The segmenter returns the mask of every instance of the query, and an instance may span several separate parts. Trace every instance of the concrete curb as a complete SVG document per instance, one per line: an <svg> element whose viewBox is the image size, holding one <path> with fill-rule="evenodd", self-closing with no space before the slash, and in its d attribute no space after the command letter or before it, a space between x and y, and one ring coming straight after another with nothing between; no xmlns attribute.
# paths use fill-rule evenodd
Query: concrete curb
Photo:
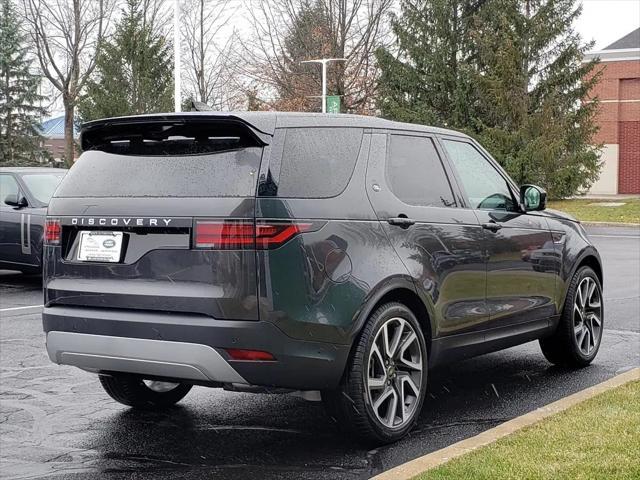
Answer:
<svg viewBox="0 0 640 480"><path fill-rule="evenodd" d="M386 471L372 478L371 480L408 480L426 471L479 448L492 443L499 439L539 422L544 419L578 404L599 394L633 381L640 380L640 368L635 368L601 383L583 390L521 416L508 421L475 436L461 441L442 449L423 456Z"/></svg>
<svg viewBox="0 0 640 480"><path fill-rule="evenodd" d="M583 226L606 227L611 227L634 228L640 228L640 223L634 223L612 222L586 221L582 221L580 222Z"/></svg>

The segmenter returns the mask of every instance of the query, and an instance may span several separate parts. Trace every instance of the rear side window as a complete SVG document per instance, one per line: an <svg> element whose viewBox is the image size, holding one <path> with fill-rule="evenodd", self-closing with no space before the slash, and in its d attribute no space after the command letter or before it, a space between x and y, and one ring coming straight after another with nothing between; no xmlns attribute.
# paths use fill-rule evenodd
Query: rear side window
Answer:
<svg viewBox="0 0 640 480"><path fill-rule="evenodd" d="M98 151L86 151L69 171L56 193L56 197L249 197L255 194L257 172L259 168L262 152L262 147L253 147L226 151L204 155L166 156L138 156L120 155Z"/></svg>
<svg viewBox="0 0 640 480"><path fill-rule="evenodd" d="M405 135L390 135L390 139L386 167L386 176L391 190L397 198L409 205L422 206L448 207L455 206L455 202L449 182L438 154L433 142L430 138Z"/></svg>
<svg viewBox="0 0 640 480"><path fill-rule="evenodd" d="M277 183L277 196L282 197L311 198L327 198L339 195L347 186L355 167L362 139L362 129L350 128L291 128L281 132L284 138L279 175Z"/></svg>

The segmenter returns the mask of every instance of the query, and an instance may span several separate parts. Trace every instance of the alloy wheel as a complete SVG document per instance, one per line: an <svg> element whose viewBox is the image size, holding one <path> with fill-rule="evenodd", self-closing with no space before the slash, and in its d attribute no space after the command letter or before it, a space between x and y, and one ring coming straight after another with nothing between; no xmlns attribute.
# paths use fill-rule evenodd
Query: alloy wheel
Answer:
<svg viewBox="0 0 640 480"><path fill-rule="evenodd" d="M386 321L378 331L375 338L369 354L367 373L367 391L370 403L377 419L385 426L391 428L400 428L407 424L413 417L420 398L423 378L423 356L419 339L412 325L406 319L395 317Z"/></svg>
<svg viewBox="0 0 640 480"><path fill-rule="evenodd" d="M574 304L573 317L574 335L579 349L582 354L589 357L598 346L601 338L602 330L602 301L600 289L594 279L590 277L585 277L579 284L576 292Z"/></svg>

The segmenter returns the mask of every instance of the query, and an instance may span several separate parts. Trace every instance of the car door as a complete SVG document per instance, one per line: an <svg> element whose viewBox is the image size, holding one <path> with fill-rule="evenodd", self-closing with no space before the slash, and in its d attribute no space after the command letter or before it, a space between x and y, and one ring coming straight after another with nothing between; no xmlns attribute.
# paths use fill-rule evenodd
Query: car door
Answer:
<svg viewBox="0 0 640 480"><path fill-rule="evenodd" d="M400 133L372 133L367 174L367 189L370 200L393 246L412 278L418 293L429 306L436 338L461 334L477 335L461 342L481 341L480 333L489 319L485 303L486 277L482 245L483 232L473 211L459 208L459 201L454 194L449 176L441 160L441 154L433 137L415 132Z"/></svg>
<svg viewBox="0 0 640 480"><path fill-rule="evenodd" d="M516 200L513 183L496 163L480 148L471 141L458 137L443 137L441 140L450 162L454 168L468 205L475 213L485 232L485 249L487 261L487 305L490 317L489 328L493 329L531 322L531 328L538 328L557 312L555 306L556 274L539 267L534 261L536 254L554 243L545 218L534 214L522 212Z"/></svg>
<svg viewBox="0 0 640 480"><path fill-rule="evenodd" d="M22 209L6 204L5 201L8 195L22 195L17 181L11 173L0 173L0 261L16 264L21 263L22 255L22 241L24 234L21 221L23 217Z"/></svg>

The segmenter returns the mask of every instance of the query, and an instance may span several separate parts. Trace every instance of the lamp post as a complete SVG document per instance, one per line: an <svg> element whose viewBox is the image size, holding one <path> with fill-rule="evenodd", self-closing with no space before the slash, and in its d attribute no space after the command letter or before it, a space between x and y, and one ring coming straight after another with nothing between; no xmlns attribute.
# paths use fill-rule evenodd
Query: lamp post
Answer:
<svg viewBox="0 0 640 480"><path fill-rule="evenodd" d="M346 61L346 58L324 58L322 59L316 59L303 61L300 63L318 63L322 64L322 113L326 113L326 98L327 94L326 69L327 63L334 61Z"/></svg>
<svg viewBox="0 0 640 480"><path fill-rule="evenodd" d="M174 0L174 15L173 22L174 44L174 108L175 112L181 112L181 83L180 72L181 68L180 55L180 32L179 28L180 12L180 0Z"/></svg>

